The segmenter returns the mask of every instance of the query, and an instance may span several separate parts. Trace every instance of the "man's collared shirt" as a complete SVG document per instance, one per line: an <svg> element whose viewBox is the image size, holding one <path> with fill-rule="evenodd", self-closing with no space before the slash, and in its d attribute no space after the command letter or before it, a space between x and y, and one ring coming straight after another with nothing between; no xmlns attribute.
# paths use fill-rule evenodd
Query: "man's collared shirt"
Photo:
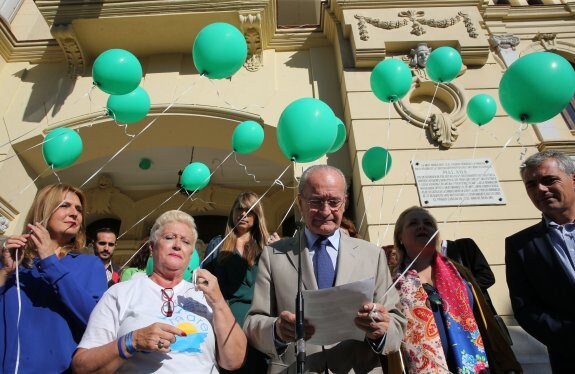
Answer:
<svg viewBox="0 0 575 374"><path fill-rule="evenodd" d="M329 255L335 270L335 274L337 274L337 260L341 234L338 228L331 236L327 237L329 243L326 247L327 252ZM314 245L319 237L319 236L313 233L306 227L305 232L306 241L309 252L309 257L313 264L313 257L315 252Z"/></svg>
<svg viewBox="0 0 575 374"><path fill-rule="evenodd" d="M569 275L575 280L575 223L569 223L562 225L556 223L546 216L543 216L547 229L547 235L552 245L553 249L559 258L561 263Z"/></svg>

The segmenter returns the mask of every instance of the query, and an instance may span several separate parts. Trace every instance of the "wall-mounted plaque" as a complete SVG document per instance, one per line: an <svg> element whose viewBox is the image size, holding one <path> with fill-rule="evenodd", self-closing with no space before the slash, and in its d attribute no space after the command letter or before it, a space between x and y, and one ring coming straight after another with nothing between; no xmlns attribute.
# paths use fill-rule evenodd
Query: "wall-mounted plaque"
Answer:
<svg viewBox="0 0 575 374"><path fill-rule="evenodd" d="M501 189L491 161L486 159L463 159L459 160L412 160L412 166L422 207L443 206L497 205L505 205L506 201Z"/></svg>

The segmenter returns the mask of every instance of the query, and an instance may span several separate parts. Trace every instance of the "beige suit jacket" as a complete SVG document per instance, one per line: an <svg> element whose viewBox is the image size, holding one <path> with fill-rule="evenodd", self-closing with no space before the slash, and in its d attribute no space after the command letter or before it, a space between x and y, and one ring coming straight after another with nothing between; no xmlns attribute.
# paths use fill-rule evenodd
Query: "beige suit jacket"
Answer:
<svg viewBox="0 0 575 374"><path fill-rule="evenodd" d="M259 350L269 355L272 359L268 373L296 373L294 343L289 344L287 348L278 354L274 342L273 335L274 323L278 315L285 310L295 313L295 303L297 291L297 272L299 248L299 239L298 237L275 242L272 247L266 247L260 258L252 305L244 324L244 329L251 344ZM375 277L375 291L372 300L382 303L390 313L391 319L382 354L397 351L404 335L406 320L397 307L399 296L394 288L381 300L383 295L392 283L384 251L378 247L365 241L348 237L342 234L338 254L335 286ZM325 373L326 368L333 373L381 373L380 356L373 351L367 341L345 340L331 346L321 346L306 344L306 372L318 372ZM317 290L317 285L309 252L306 246L302 258L302 276L303 290Z"/></svg>

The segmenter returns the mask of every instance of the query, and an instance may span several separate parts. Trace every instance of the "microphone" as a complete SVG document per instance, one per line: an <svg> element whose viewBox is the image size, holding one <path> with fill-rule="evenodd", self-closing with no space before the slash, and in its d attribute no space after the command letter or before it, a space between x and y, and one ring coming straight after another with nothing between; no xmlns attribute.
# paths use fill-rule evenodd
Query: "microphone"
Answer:
<svg viewBox="0 0 575 374"><path fill-rule="evenodd" d="M302 291L302 266L301 257L304 251L304 243L305 239L304 230L304 226L302 222L297 222L296 225L299 231L298 239L299 243L298 264L298 290L295 302L296 306L296 343L295 347L297 370L297 374L304 374L306 355L304 325L304 303Z"/></svg>

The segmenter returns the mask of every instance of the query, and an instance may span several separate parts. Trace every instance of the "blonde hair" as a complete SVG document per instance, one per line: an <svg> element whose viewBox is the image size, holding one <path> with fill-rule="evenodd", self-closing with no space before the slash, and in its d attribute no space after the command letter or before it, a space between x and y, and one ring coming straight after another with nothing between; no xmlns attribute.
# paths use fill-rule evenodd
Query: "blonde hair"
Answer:
<svg viewBox="0 0 575 374"><path fill-rule="evenodd" d="M151 229L149 238L150 242L156 243L164 226L169 223L175 222L179 222L185 224L191 229L192 235L190 239L192 248L195 248L198 234L197 233L196 225L193 217L186 213L178 210L171 210L165 212L158 217L154 223Z"/></svg>
<svg viewBox="0 0 575 374"><path fill-rule="evenodd" d="M61 248L62 253L66 254L71 251L76 252L85 246L86 240L86 231L84 215L86 208L86 199L84 193L79 189L73 186L65 184L53 184L45 187L38 191L27 215L25 222L25 228L23 234L29 234L28 224L33 224L39 222L46 227L52 215L65 200L65 194L71 193L76 195L80 201L82 208L82 218L79 230L73 239L70 243L70 248ZM33 246L33 241L29 240L25 250L25 264L29 266L32 262L33 258L37 257L37 249Z"/></svg>
<svg viewBox="0 0 575 374"><path fill-rule="evenodd" d="M414 206L405 210L401 213L397 219L395 224L393 240L394 240L394 247L396 248L398 256L398 261L396 266L392 269L390 269L392 274L394 274L402 264L404 260L406 253L406 249L401 240L401 237L407 216L412 213L416 212L420 212L426 214L431 220L433 224L434 230L438 230L438 225L436 220L427 209L418 206ZM439 246L440 242L438 234L435 238L436 242L436 251L439 251Z"/></svg>
<svg viewBox="0 0 575 374"><path fill-rule="evenodd" d="M266 224L263 208L260 202L255 202L260 198L255 192L243 192L238 195L234 201L227 222L225 233L227 237L222 244L220 252L233 252L236 246L237 234L233 229L236 225L234 218L236 209L249 209L253 206L252 211L255 218L253 227L250 233L251 237L249 245L244 249L243 256L251 267L253 266L257 258L261 253L268 240L269 234Z"/></svg>

